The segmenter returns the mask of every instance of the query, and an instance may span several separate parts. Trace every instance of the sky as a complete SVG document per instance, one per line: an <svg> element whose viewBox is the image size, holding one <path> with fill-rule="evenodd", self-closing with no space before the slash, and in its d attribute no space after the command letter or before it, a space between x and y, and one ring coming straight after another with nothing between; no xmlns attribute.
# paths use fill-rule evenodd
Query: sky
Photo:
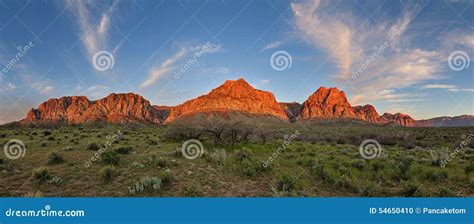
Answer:
<svg viewBox="0 0 474 224"><path fill-rule="evenodd" d="M113 92L118 93L134 92L143 96L154 105L175 105L207 93L227 80L243 78L256 88L272 92L279 102L303 102L321 86L336 87L344 91L352 105L373 104L380 114L400 112L409 114L416 119L467 114L474 114L474 24L474 0L401 1L381 0L376 1L348 0L267 1L263 0L164 0L160 1L142 0L62 0L27 1L0 0L0 124L22 119L30 109L48 99L74 95L85 95L91 100L102 98Z"/></svg>

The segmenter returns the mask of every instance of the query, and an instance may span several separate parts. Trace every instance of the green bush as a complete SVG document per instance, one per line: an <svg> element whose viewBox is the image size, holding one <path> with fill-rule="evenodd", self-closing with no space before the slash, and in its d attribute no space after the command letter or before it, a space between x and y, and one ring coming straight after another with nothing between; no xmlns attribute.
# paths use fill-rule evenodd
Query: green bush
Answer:
<svg viewBox="0 0 474 224"><path fill-rule="evenodd" d="M402 186L401 195L405 197L421 197L423 194L422 186L417 183L410 181L405 181Z"/></svg>
<svg viewBox="0 0 474 224"><path fill-rule="evenodd" d="M297 187L296 183L297 179L297 178L290 173L286 172L279 175L278 178L276 186L276 190L279 192L291 193L295 191Z"/></svg>
<svg viewBox="0 0 474 224"><path fill-rule="evenodd" d="M147 177L143 177L140 181L135 183L132 187L129 187L129 193L133 195L138 194L148 193L149 194L153 193L158 192L161 190L162 185L162 181L160 178L156 177L151 177L145 176Z"/></svg>
<svg viewBox="0 0 474 224"><path fill-rule="evenodd" d="M48 155L48 159L47 164L50 165L63 163L64 161L62 154L58 153L60 152L55 151L53 152L52 152Z"/></svg>
<svg viewBox="0 0 474 224"><path fill-rule="evenodd" d="M360 195L366 197L372 197L377 196L377 195L379 191L379 185L376 184L371 181L364 186L363 187L360 191Z"/></svg>
<svg viewBox="0 0 474 224"><path fill-rule="evenodd" d="M112 166L108 165L101 169L100 173L103 180L107 182L112 180L115 174L115 168Z"/></svg>
<svg viewBox="0 0 474 224"><path fill-rule="evenodd" d="M160 171L158 174L158 178L162 179L161 180L161 183L163 187L167 186L171 185L170 184L174 179L175 178L173 174L170 170L166 170L164 171Z"/></svg>
<svg viewBox="0 0 474 224"><path fill-rule="evenodd" d="M109 165L118 165L119 161L120 161L120 157L117 152L113 151L115 150L108 149L103 153L101 155L101 161Z"/></svg>
<svg viewBox="0 0 474 224"><path fill-rule="evenodd" d="M439 168L435 169L431 169L426 171L425 174L425 179L433 181L442 181L448 179L448 172L445 170L438 170L442 168Z"/></svg>
<svg viewBox="0 0 474 224"><path fill-rule="evenodd" d="M264 167L261 163L248 158L247 158L237 163L237 170L242 174L249 177L253 177L257 176L260 172L265 171L267 168Z"/></svg>
<svg viewBox="0 0 474 224"><path fill-rule="evenodd" d="M445 187L441 187L441 189L439 191L437 196L442 197L453 197L457 195L450 189Z"/></svg>
<svg viewBox="0 0 474 224"><path fill-rule="evenodd" d="M99 149L101 147L96 143L90 143L89 145L88 143L87 149L90 150L94 150L94 151Z"/></svg>
<svg viewBox="0 0 474 224"><path fill-rule="evenodd" d="M129 154L130 152L131 150L132 152L132 147L128 146L123 146L125 147L120 147L114 150L118 153L121 154Z"/></svg>
<svg viewBox="0 0 474 224"><path fill-rule="evenodd" d="M43 135L46 136L48 136L52 134L52 132L47 130L45 130L44 132L43 130Z"/></svg>
<svg viewBox="0 0 474 224"><path fill-rule="evenodd" d="M471 161L471 163L469 165L464 168L464 170L466 174L470 174L470 173L474 172L474 162Z"/></svg>
<svg viewBox="0 0 474 224"><path fill-rule="evenodd" d="M40 167L33 170L33 177L40 182L44 182L48 180L50 178L48 169L45 167Z"/></svg>
<svg viewBox="0 0 474 224"><path fill-rule="evenodd" d="M132 163L131 167L132 165L132 167L137 169L141 169L146 168L144 167L146 166L141 163L135 162L133 163Z"/></svg>
<svg viewBox="0 0 474 224"><path fill-rule="evenodd" d="M202 195L201 191L198 185L194 184L193 184L189 186L186 186L184 190L184 195L188 197L198 197Z"/></svg>

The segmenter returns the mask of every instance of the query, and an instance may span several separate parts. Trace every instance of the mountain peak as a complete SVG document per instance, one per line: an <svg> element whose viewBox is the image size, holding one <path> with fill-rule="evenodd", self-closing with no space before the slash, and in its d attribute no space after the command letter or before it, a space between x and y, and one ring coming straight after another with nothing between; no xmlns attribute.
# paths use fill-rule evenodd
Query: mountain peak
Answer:
<svg viewBox="0 0 474 224"><path fill-rule="evenodd" d="M239 79L237 80L228 80L220 86L214 89L208 94L186 102L172 109L167 119L168 122L188 114L199 112L218 111L225 111L242 112L259 115L272 115L284 120L289 120L283 108L276 100L272 93L256 89L249 84L243 79Z"/></svg>

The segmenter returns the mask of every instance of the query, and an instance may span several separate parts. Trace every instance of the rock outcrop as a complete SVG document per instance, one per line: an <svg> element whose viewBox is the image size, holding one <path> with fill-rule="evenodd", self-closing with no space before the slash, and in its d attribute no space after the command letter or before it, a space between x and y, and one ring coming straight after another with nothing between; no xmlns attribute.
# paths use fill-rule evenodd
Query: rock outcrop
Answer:
<svg viewBox="0 0 474 224"><path fill-rule="evenodd" d="M51 99L43 103L36 109L31 109L21 123L26 123L38 121L74 123L81 123L99 121L114 123L137 121L137 122L156 123L160 122L157 115L157 111L150 105L149 101L144 99L142 96L131 93L126 94L112 94L96 101L90 101L84 96L72 96L62 97L58 99Z"/></svg>
<svg viewBox="0 0 474 224"><path fill-rule="evenodd" d="M385 113L380 117L373 105L352 106L347 99L344 92L336 88L321 87L302 104L296 103L280 103L276 101L275 97L272 93L256 89L251 86L243 79L227 81L207 94L188 101L175 107L161 106L152 106L150 102L139 95L131 93L117 94L111 94L104 98L92 102L84 96L69 96L56 99L50 99L44 102L36 109L31 109L20 123L24 124L46 122L61 122L73 124L99 121L112 123L135 122L158 124L163 123L169 123L181 118L196 114L210 112L227 116L240 113L255 116L269 116L292 122L298 120L321 119L339 119L358 120L374 124L398 125L411 127L416 126L474 126L474 116L466 115L455 117L443 117L417 121L408 115L400 113L393 114Z"/></svg>
<svg viewBox="0 0 474 224"><path fill-rule="evenodd" d="M238 112L242 112L255 115L269 115L274 116L283 120L288 120L288 118L283 107L278 103L272 93L255 89L242 79L238 80L229 80L219 87L214 89L208 94L186 102L171 109L165 123L169 123L178 118L188 115L201 112L229 111Z"/></svg>
<svg viewBox="0 0 474 224"><path fill-rule="evenodd" d="M381 117L381 119L383 123L399 125L404 126L411 127L415 126L415 120L411 117L408 115L400 113L393 114L389 113L384 113Z"/></svg>

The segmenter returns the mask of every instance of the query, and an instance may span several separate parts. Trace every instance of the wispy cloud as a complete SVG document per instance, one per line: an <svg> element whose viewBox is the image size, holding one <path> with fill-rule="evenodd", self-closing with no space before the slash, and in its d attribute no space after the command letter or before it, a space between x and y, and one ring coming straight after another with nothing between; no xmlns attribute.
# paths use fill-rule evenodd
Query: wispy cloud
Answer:
<svg viewBox="0 0 474 224"><path fill-rule="evenodd" d="M41 93L44 94L48 94L52 91L54 90L53 86L40 86L36 89Z"/></svg>
<svg viewBox="0 0 474 224"><path fill-rule="evenodd" d="M16 85L12 84L14 83L9 82L7 83L6 84L3 88L0 89L6 92L12 91L16 89L17 88ZM1 82L1 78L0 80Z"/></svg>
<svg viewBox="0 0 474 224"><path fill-rule="evenodd" d="M453 89L457 87L454 85L438 84L428 84L430 85L425 85L420 89Z"/></svg>
<svg viewBox="0 0 474 224"><path fill-rule="evenodd" d="M263 52L263 51L277 48L284 44L284 42L282 41L275 41L271 42L265 45L260 51Z"/></svg>
<svg viewBox="0 0 474 224"><path fill-rule="evenodd" d="M351 100L354 104L367 103L373 103L373 101L390 99L395 100L406 99L406 97L416 97L409 100L415 100L418 94L396 93L393 91L404 88L429 80L442 79L443 67L450 52L447 44L429 50L413 47L412 40L421 37L422 32L411 28L416 12L424 7L423 1L416 4L407 3L398 19L388 18L378 18L376 24L364 17L357 16L345 7L334 8L333 1L311 0L300 3L293 3L294 23L297 30L310 44L319 49L324 49L327 53L330 60L338 68L339 72L333 75L334 79L341 83L350 85L354 91ZM460 38L465 45L469 45L472 41L471 35Z"/></svg>
<svg viewBox="0 0 474 224"><path fill-rule="evenodd" d="M151 86L153 84L160 78L167 74L171 71L174 64L185 56L187 51L183 49L181 49L181 50L169 58L164 61L159 67L153 68L151 70L148 76L148 77L141 85L142 88Z"/></svg>
<svg viewBox="0 0 474 224"><path fill-rule="evenodd" d="M474 89L470 88L466 89L461 89L453 88L455 89L450 89L447 91L454 92L474 92Z"/></svg>
<svg viewBox="0 0 474 224"><path fill-rule="evenodd" d="M90 59L92 59L93 55L99 51L108 50L108 33L110 28L111 20L111 16L118 2L119 1L113 1L112 5L106 9L98 13L93 10L100 8L95 4L99 3L98 1L86 0L82 1L72 0L67 0L66 3L71 6L70 10L76 19L80 29L80 37L83 44ZM108 51L116 51L117 48L112 49ZM99 14L98 19L96 14Z"/></svg>
<svg viewBox="0 0 474 224"><path fill-rule="evenodd" d="M208 42L207 44L190 47L182 48L176 53L167 59L162 62L158 67L154 67L151 69L147 78L141 85L141 88L149 87L155 83L161 78L175 70L181 68L180 74L182 75L183 71L185 72L188 68L192 66L196 63L198 59L204 55L213 53L222 52L223 49L221 45L212 44ZM181 66L175 65L182 62L183 63Z"/></svg>

